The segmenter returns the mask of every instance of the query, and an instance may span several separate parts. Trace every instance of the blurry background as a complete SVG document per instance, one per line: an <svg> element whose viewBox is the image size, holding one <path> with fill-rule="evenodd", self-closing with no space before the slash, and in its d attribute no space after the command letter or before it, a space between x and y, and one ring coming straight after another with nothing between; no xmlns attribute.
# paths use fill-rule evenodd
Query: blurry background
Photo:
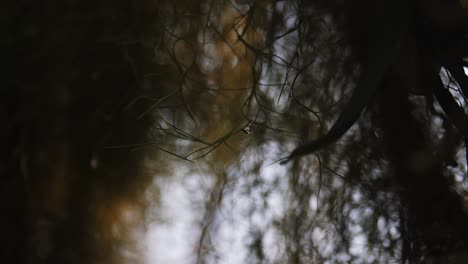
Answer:
<svg viewBox="0 0 468 264"><path fill-rule="evenodd" d="M467 192L465 139L468 135L468 119L466 115L468 12L459 1L370 1L185 0L98 1L7 1L0 12L3 31L1 43L3 68L0 109L2 121L0 163L1 234L0 246L4 263L466 263L468 244ZM342 138L313 153L280 166L279 161L296 148L324 136L337 119L353 125Z"/></svg>

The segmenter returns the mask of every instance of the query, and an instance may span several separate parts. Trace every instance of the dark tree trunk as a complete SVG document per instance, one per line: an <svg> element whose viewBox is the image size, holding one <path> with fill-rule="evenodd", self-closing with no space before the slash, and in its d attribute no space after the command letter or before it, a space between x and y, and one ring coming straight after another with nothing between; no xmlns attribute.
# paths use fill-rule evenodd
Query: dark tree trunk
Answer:
<svg viewBox="0 0 468 264"><path fill-rule="evenodd" d="M423 255L432 260L441 261L455 255L459 255L468 249L468 218L463 209L461 198L453 189L443 170L443 160L436 159L434 149L424 131L425 124L423 120L419 120L412 115L414 108L408 97L407 91L400 88L398 77L390 75L381 92L379 103L387 152L393 164L395 177L401 188L401 198L403 206L401 227L403 242L403 257L413 263L419 263Z"/></svg>

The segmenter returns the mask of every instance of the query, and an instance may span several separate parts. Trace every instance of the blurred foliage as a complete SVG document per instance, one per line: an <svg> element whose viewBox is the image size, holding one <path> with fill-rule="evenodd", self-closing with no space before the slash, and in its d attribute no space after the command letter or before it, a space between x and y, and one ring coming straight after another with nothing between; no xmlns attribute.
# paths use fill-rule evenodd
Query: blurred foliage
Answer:
<svg viewBox="0 0 468 264"><path fill-rule="evenodd" d="M189 203L191 224L185 241L191 256L186 263L223 263L234 256L241 263L464 263L468 250L468 223L465 198L467 192L465 142L468 135L468 123L465 112L467 81L466 70L468 19L467 10L457 1L304 1L250 0L146 1L50 1L39 3L28 1L8 2L0 13L5 32L1 44L5 71L2 80L0 114L4 121L0 170L2 177L2 254L8 263L146 263L150 245L143 241L153 225L169 225L181 199ZM322 138L345 117L349 123L339 140L281 166L278 162L296 148ZM190 197L167 195L183 187ZM365 86L365 78L377 80ZM168 243L163 235L155 240Z"/></svg>

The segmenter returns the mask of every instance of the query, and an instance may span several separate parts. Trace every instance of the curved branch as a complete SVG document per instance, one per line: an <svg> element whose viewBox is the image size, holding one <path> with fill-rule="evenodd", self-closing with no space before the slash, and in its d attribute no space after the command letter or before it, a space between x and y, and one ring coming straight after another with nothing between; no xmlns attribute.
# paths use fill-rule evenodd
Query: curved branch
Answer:
<svg viewBox="0 0 468 264"><path fill-rule="evenodd" d="M444 67L446 67L454 78L460 87L465 97L468 97L468 76L465 74L462 63L458 63L456 64L445 65Z"/></svg>
<svg viewBox="0 0 468 264"><path fill-rule="evenodd" d="M405 38L409 37L406 30L408 10L405 1L397 1L381 2L385 6L377 5L379 8L371 12L363 12L363 16L358 19L353 18L356 23L352 28L354 36L358 39L354 46L362 61L362 70L354 92L349 101L344 107L340 115L327 134L317 140L305 144L298 147L288 156L282 159L280 164L284 164L297 157L310 154L336 141L342 137L358 119L364 108L368 105L385 76L391 69L395 62L399 57L401 47L404 43ZM392 19L397 13L400 17L399 20ZM389 10L394 10L390 18Z"/></svg>
<svg viewBox="0 0 468 264"><path fill-rule="evenodd" d="M438 79L439 84L434 87L434 94L437 100L441 107L444 111L449 119L458 130L462 133L465 138L468 138L468 118L465 113L463 108L459 106L448 89L444 88L442 81Z"/></svg>
<svg viewBox="0 0 468 264"><path fill-rule="evenodd" d="M338 118L327 134L319 139L297 147L289 156L282 160L280 164L285 164L294 158L310 154L336 141L344 135L358 119L364 108L368 105L385 75L388 71L393 63L396 56L399 50L399 46L397 43L387 48L387 52L382 52L383 56L376 56L372 58L372 62L363 71L357 83L356 89L349 101L345 106Z"/></svg>
<svg viewBox="0 0 468 264"><path fill-rule="evenodd" d="M439 77L438 81L438 85L434 87L434 94L441 107L444 111L451 122L459 131L463 135L465 139L465 144L467 164L468 166L468 118L465 113L463 108L459 106L451 94L448 89L444 88L444 86L442 82Z"/></svg>

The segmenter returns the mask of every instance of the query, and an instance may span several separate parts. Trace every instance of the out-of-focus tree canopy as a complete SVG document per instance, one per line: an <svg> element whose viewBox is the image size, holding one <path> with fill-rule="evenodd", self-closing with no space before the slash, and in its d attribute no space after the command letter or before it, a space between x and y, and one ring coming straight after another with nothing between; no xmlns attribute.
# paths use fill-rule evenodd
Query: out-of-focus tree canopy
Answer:
<svg viewBox="0 0 468 264"><path fill-rule="evenodd" d="M223 0L61 1L42 1L7 1L1 10L3 65L0 111L4 126L0 133L3 146L0 153L1 245L3 263L412 263L468 263L467 167L468 111L468 4L463 0L396 1L384 0L285 1L269 0Z"/></svg>

